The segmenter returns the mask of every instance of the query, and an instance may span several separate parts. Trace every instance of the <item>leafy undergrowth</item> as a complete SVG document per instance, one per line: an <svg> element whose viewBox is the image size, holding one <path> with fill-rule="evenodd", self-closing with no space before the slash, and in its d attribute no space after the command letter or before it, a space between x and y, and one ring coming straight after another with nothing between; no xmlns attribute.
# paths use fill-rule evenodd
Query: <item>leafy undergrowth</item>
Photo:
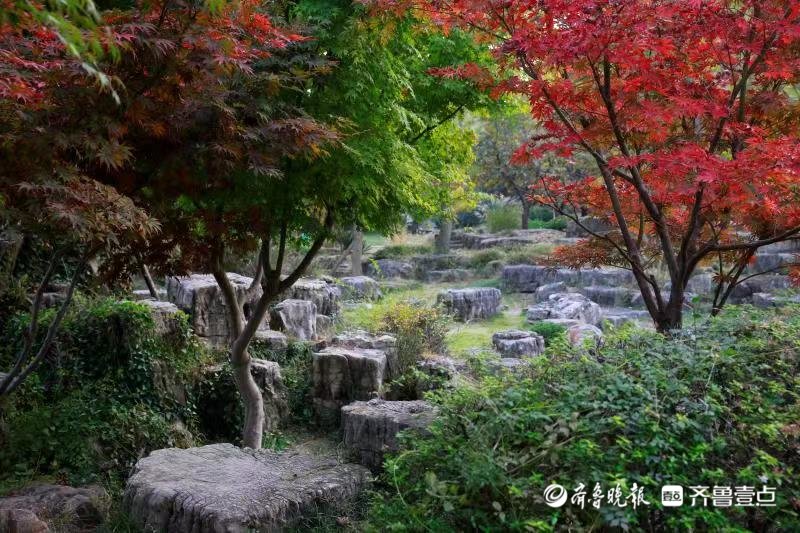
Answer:
<svg viewBox="0 0 800 533"><path fill-rule="evenodd" d="M527 376L487 376L476 385L463 387L432 397L440 405L441 416L428 436L407 437L408 450L386 461L386 492L375 496L364 529L378 531L576 531L615 528L654 531L700 530L729 531L800 531L800 428L800 308L766 312L749 307L731 308L717 319L669 339L642 329L623 328L612 333L596 360L571 351L562 343L532 365ZM721 507L689 504L690 486L749 486L761 491L764 485L776 489L775 507ZM604 503L599 511L590 505L596 482L606 491L619 485L624 498L637 484L649 505L617 507ZM543 489L553 482L565 486L571 494L582 483L587 493L585 509L571 502L553 509L543 502ZM662 484L683 485L688 501L679 509L664 509L659 498Z"/></svg>

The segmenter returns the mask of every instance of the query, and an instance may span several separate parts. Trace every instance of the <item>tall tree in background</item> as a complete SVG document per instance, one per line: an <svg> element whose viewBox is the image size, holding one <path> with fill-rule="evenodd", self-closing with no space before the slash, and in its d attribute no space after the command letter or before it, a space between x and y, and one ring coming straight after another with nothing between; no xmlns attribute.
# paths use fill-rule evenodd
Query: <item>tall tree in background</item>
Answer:
<svg viewBox="0 0 800 533"><path fill-rule="evenodd" d="M544 125L550 137L548 143L524 146L517 159L536 159L546 150L566 155L578 150L591 155L599 175L571 185L554 178L540 180L534 199L557 207L580 226L579 206L588 206L593 214L607 219L616 229L605 235L590 231L589 241L558 252L558 257L572 266L611 264L631 268L647 309L661 332L681 327L686 283L700 263L715 263L718 288L712 313L720 310L759 247L797 237L800 229L800 138L796 87L800 79L800 4L786 0L685 2L676 0L615 2L592 0L544 0L540 2L477 0L458 0L444 4L421 1L422 6L440 25L472 29L480 39L496 42L496 61L521 73L496 83L496 91L522 94L530 101L533 117ZM447 76L487 76L470 65L452 67ZM667 271L671 288L665 292L655 272L662 264Z"/></svg>

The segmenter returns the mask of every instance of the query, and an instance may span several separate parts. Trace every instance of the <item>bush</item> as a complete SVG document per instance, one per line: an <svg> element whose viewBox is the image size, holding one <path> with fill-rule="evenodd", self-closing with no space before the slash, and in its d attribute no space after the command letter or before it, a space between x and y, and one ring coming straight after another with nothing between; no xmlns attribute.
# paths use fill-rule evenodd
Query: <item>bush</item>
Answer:
<svg viewBox="0 0 800 533"><path fill-rule="evenodd" d="M433 248L428 245L396 244L386 246L377 251L374 256L374 259L393 259L404 258L419 255L433 254Z"/></svg>
<svg viewBox="0 0 800 533"><path fill-rule="evenodd" d="M800 308L770 314L749 308L732 309L708 324L668 340L654 332L623 328L608 336L599 361L561 350L538 359L532 366L530 377L486 377L477 387L463 387L434 397L440 405L440 417L427 436L407 436L409 450L387 461L387 480L391 482L390 493L374 497L367 530L425 531L572 531L617 529L663 531L800 531L796 502L800 492L800 457L797 452L800 414ZM737 507L691 506L689 486L751 486L760 491L764 485L777 489L775 507ZM624 499L637 484L649 505L618 507L605 502L597 511L591 504L596 482L606 491L619 485ZM570 502L558 509L544 505L543 489L553 482L563 485L571 497L581 483L587 492L585 508ZM686 501L681 509L664 509L660 500L661 485L683 485Z"/></svg>
<svg viewBox="0 0 800 533"><path fill-rule="evenodd" d="M567 226L567 219L564 217L558 217L547 221L535 220L529 221L529 229L542 229L565 230Z"/></svg>
<svg viewBox="0 0 800 533"><path fill-rule="evenodd" d="M505 204L501 202L495 202L487 209L486 216L486 221L487 227L490 233L496 233L507 230L520 229L522 214L521 206L516 204Z"/></svg>
<svg viewBox="0 0 800 533"><path fill-rule="evenodd" d="M381 328L395 335L400 374L412 368L424 353L440 353L444 351L447 328L447 318L437 309L410 302L399 302L389 307L381 321Z"/></svg>
<svg viewBox="0 0 800 533"><path fill-rule="evenodd" d="M565 335L567 329L562 325L549 322L538 321L532 323L528 326L530 330L540 335L544 338L546 345L550 345L551 342Z"/></svg>
<svg viewBox="0 0 800 533"><path fill-rule="evenodd" d="M542 221L544 222L549 221L555 218L555 214L551 208L539 205L533 205L530 209L529 216L530 220L535 221Z"/></svg>
<svg viewBox="0 0 800 533"><path fill-rule="evenodd" d="M121 481L137 459L155 448L192 445L196 424L194 398L185 385L197 380L195 373L207 356L205 349L191 333L184 317L175 333L166 338L153 334L154 324L148 308L141 304L107 299L93 302L78 299L64 321L57 343L57 353L6 401L6 440L0 448L0 472L28 476L51 475L78 484L96 481ZM3 336L6 341L3 358L7 360L16 349L29 318L18 314L7 326ZM42 317L44 330L54 311L49 309Z"/></svg>
<svg viewBox="0 0 800 533"><path fill-rule="evenodd" d="M469 266L474 269L479 270L485 269L490 262L505 259L505 254L501 250L494 248L487 249L477 252L469 258Z"/></svg>
<svg viewBox="0 0 800 533"><path fill-rule="evenodd" d="M553 248L552 244L544 243L520 247L508 251L506 255L506 264L534 264L544 257L550 254Z"/></svg>

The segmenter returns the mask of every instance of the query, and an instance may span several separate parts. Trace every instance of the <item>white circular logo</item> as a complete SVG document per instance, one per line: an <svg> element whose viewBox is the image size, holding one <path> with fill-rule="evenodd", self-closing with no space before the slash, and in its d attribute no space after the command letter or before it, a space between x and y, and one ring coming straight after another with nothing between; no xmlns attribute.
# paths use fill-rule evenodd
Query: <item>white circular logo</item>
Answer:
<svg viewBox="0 0 800 533"><path fill-rule="evenodd" d="M546 504L551 507L556 508L563 506L566 502L568 496L565 488L558 484L552 484L545 488L543 495Z"/></svg>

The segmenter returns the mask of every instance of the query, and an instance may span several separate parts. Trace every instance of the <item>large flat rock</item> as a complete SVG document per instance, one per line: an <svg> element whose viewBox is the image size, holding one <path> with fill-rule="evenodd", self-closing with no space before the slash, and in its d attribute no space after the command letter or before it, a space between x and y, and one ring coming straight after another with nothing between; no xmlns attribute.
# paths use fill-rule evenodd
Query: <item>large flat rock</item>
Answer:
<svg viewBox="0 0 800 533"><path fill-rule="evenodd" d="M133 521L145 531L177 533L235 533L249 531L278 532L297 523L302 517L316 513L321 508L337 508L352 500L371 480L370 472L360 465L340 463L336 458L289 451L279 452L238 448L230 444L217 444L196 448L158 450L138 462L126 486L123 505Z"/></svg>
<svg viewBox="0 0 800 533"><path fill-rule="evenodd" d="M382 465L384 453L397 451L399 447L397 436L400 431L411 430L425 432L436 416L436 409L425 401L387 401L373 398L373 400L355 402L342 408L342 425L345 445L357 454L360 463L374 470L378 470Z"/></svg>
<svg viewBox="0 0 800 533"><path fill-rule="evenodd" d="M467 288L463 289L449 289L439 294L436 301L441 304L456 318L465 321L489 318L499 313L501 302L501 292L495 288Z"/></svg>
<svg viewBox="0 0 800 533"><path fill-rule="evenodd" d="M100 486L93 486L78 488L63 485L37 484L22 489L0 499L0 531L27 533L53 531L94 531L102 522L107 506L108 495Z"/></svg>

